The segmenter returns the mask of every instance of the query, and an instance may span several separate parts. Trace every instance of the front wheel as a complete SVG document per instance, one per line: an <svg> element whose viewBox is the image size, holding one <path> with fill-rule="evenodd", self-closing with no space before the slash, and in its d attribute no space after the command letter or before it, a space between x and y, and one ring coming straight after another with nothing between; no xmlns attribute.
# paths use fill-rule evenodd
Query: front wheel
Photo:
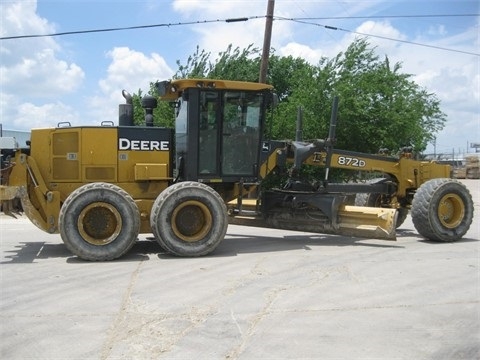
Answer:
<svg viewBox="0 0 480 360"><path fill-rule="evenodd" d="M439 178L430 180L421 185L417 191L413 199L411 213L413 223L418 233L430 240L447 242L458 240L463 237L468 230L472 222L474 209L471 195L467 188L461 183L455 180L446 178Z"/></svg>
<svg viewBox="0 0 480 360"><path fill-rule="evenodd" d="M228 225L227 211L224 201L216 191L207 185L196 182L180 182L169 187L158 196L153 205L150 220L152 231L162 248L177 256L200 256L208 254L214 250L224 238Z"/></svg>

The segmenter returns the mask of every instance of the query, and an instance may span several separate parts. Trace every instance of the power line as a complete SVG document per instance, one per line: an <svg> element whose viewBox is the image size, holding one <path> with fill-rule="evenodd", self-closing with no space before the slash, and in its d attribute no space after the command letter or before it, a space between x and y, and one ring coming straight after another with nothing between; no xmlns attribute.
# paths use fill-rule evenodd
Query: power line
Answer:
<svg viewBox="0 0 480 360"><path fill-rule="evenodd" d="M404 43L419 46L437 49L446 51L459 53L476 56L480 56L480 53L475 53L461 50L453 49L432 45L414 42L406 40L392 38L384 36L378 35L369 34L356 31L354 31L333 26L319 24L317 23L299 20L295 18L286 18L276 17L276 19L281 20L286 20L308 25L319 26L317 27L322 27L329 30L336 30L355 34L369 37L378 38L386 40Z"/></svg>
<svg viewBox="0 0 480 360"><path fill-rule="evenodd" d="M327 17L316 17L294 18L297 20L335 20L356 19L371 19L394 18L427 18L450 17L476 17L480 16L480 14L441 14L433 15L388 15L356 16L349 16Z"/></svg>
<svg viewBox="0 0 480 360"><path fill-rule="evenodd" d="M256 16L254 17L234 18L219 20L221 19L185 22L144 25L124 27L93 29L73 31L62 32L46 34L39 34L21 35L0 37L0 40L5 40L22 39L31 38L52 37L68 35L72 35L93 33L108 32L121 31L143 29L161 27L169 27L190 25L211 23L220 22L232 23L233 22L246 21L250 19L261 18L265 16Z"/></svg>
<svg viewBox="0 0 480 360"><path fill-rule="evenodd" d="M29 38L52 37L68 35L120 31L141 29L163 27L184 26L188 25L203 24L219 22L224 22L228 23L246 21L253 19L264 18L265 14L261 16L254 16L248 17L208 20L172 23L168 23L134 26L110 28L94 29L71 31L46 34L40 34L18 35L0 37L0 40L8 40ZM410 18L455 17L475 17L480 16L480 14L439 14L437 15L396 15L374 16L355 16L333 17L313 17L295 18L273 17L277 20L289 20L313 25L314 23L304 22L308 20L329 20L352 19L368 19L391 18Z"/></svg>
<svg viewBox="0 0 480 360"><path fill-rule="evenodd" d="M480 56L480 54L476 53L425 44L404 40L391 38L383 36L363 33L359 32L332 26L319 24L311 21L314 20L329 20L352 19L368 19L391 18L422 18L445 17L475 17L480 16L480 14L442 14L440 15L413 15L359 16L331 17L293 18L289 18L274 16L274 20L279 20L290 21L308 25L322 27L329 30L335 30L392 41L442 50L452 52L461 53L469 55ZM169 27L202 24L224 22L228 23L237 22L242 22L254 19L265 18L265 14L261 16L256 16L236 18L220 19L196 21L172 23L168 23L145 25L122 27L83 30L62 32L46 34L37 34L8 36L0 37L0 40L7 40L33 38L48 37L106 32L122 31L142 29L162 27Z"/></svg>

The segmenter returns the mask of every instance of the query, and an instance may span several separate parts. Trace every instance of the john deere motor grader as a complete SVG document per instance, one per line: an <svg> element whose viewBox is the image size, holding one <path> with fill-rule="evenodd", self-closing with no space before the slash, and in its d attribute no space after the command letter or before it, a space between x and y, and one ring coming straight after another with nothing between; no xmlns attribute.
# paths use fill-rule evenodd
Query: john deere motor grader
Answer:
<svg viewBox="0 0 480 360"><path fill-rule="evenodd" d="M88 260L111 260L122 256L132 247L140 233L152 233L163 249L176 256L199 256L211 253L224 238L229 223L394 240L398 213L404 216L410 209L415 227L420 234L431 240L452 241L459 239L467 232L473 217L473 203L470 193L462 184L449 178L450 166L416 161L406 154L399 158L357 153L334 149L336 107L334 102L329 137L305 143L300 137L293 141L277 141L264 139L265 116L275 97L271 86L265 84L203 79L189 79L159 82L157 88L161 99L175 104L175 129L153 127L153 110L157 105L157 99L147 96L141 101L146 113L144 126L133 126L133 112L131 96L123 91L127 103L120 105L119 127L108 122L98 126L75 127L64 123L55 128L33 129L28 148L2 149L2 181L0 199L6 201L20 197L25 214L39 228L50 233L59 233L67 248L78 257ZM385 173L381 180L368 184L333 184L328 181L328 172L331 167ZM318 185L312 185L297 176L298 170L303 163L325 167L326 175ZM280 189L262 189L262 181L272 172L281 172L289 166L289 175ZM357 202L362 206L347 205L351 193L359 193Z"/></svg>

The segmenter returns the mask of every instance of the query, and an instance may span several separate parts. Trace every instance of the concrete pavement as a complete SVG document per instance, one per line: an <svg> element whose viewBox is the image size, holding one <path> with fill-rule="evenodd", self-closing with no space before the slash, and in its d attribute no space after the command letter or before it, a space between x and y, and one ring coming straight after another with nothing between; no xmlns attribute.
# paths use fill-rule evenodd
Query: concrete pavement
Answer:
<svg viewBox="0 0 480 360"><path fill-rule="evenodd" d="M58 235L49 235L37 229L26 218L14 219L0 214L1 265L0 354L2 359L430 359L480 359L480 180L464 180L475 199L475 220L464 239L454 243L435 243L423 240L415 231L410 218L399 228L397 242L342 237L236 226L229 226L226 238L212 255L199 258L176 258L162 253L157 243L144 236L124 258L110 262L91 263L79 260L68 252Z"/></svg>

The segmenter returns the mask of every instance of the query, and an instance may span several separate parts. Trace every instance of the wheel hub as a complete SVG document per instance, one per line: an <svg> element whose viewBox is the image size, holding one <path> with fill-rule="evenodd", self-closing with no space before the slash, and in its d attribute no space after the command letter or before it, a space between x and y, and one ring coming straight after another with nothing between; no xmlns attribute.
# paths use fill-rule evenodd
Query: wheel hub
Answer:
<svg viewBox="0 0 480 360"><path fill-rule="evenodd" d="M463 219L465 215L465 211L464 204L462 200L459 195L453 194L448 194L442 197L439 203L438 212L438 216L442 225L448 228L456 228L460 224Z"/></svg>
<svg viewBox="0 0 480 360"><path fill-rule="evenodd" d="M188 242L194 242L203 239L211 229L212 225L212 216L207 206L200 202L195 200L190 200L184 202L177 207L175 209L172 215L172 229L176 236L182 240Z"/></svg>
<svg viewBox="0 0 480 360"><path fill-rule="evenodd" d="M106 245L114 241L121 231L122 225L122 219L117 209L110 204L101 202L95 202L85 207L81 212L78 219L78 229L83 239L87 242L93 245Z"/></svg>

